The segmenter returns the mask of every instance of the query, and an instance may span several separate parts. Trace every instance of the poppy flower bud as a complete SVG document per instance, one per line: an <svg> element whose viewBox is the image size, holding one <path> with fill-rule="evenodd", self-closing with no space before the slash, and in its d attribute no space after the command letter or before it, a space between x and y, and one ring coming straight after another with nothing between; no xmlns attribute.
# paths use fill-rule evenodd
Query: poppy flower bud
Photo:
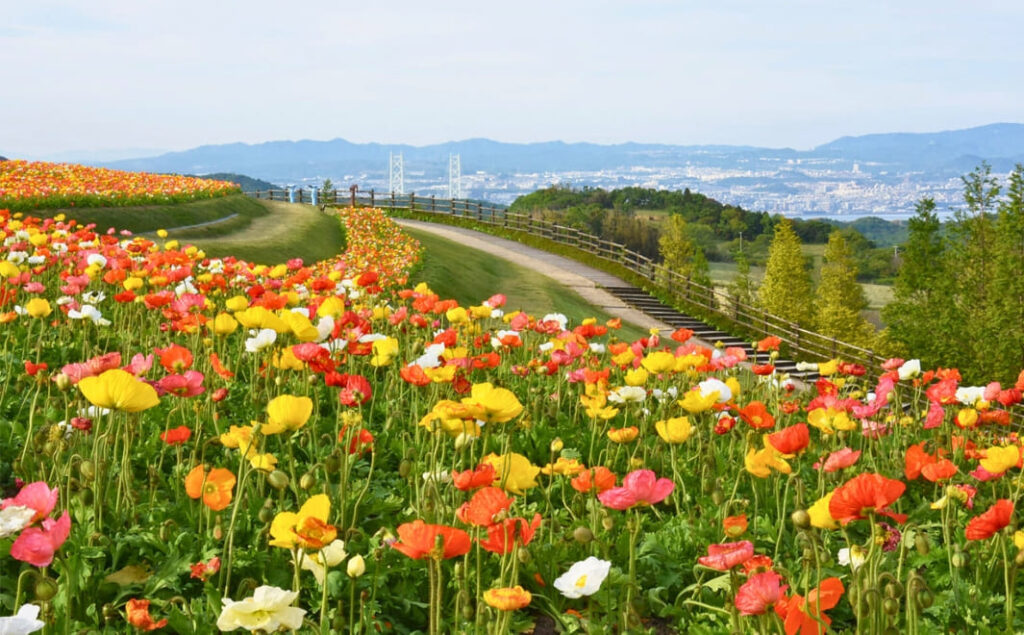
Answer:
<svg viewBox="0 0 1024 635"><path fill-rule="evenodd" d="M338 451L336 447L334 452L324 459L324 467L328 474L335 474L341 469L341 456L340 451Z"/></svg>
<svg viewBox="0 0 1024 635"><path fill-rule="evenodd" d="M289 484L289 478L287 474L279 470L274 470L267 478L269 484L276 490L280 491L286 488Z"/></svg>
<svg viewBox="0 0 1024 635"><path fill-rule="evenodd" d="M84 481L91 481L95 476L95 466L93 462L89 460L83 460L79 465L79 473Z"/></svg>
<svg viewBox="0 0 1024 635"><path fill-rule="evenodd" d="M529 551L526 547L520 546L516 552L517 557L522 564L526 564L531 561L532 557Z"/></svg>
<svg viewBox="0 0 1024 635"><path fill-rule="evenodd" d="M609 516L607 516L602 519L602 524L603 528L607 531L611 531L614 527L614 520Z"/></svg>
<svg viewBox="0 0 1024 635"><path fill-rule="evenodd" d="M119 620L120 614L117 608L112 604L112 603L108 603L103 605L102 609L102 613L103 617L106 622L111 622Z"/></svg>
<svg viewBox="0 0 1024 635"><path fill-rule="evenodd" d="M462 611L464 619L468 621L474 619L476 611L474 607L467 603L463 606Z"/></svg>
<svg viewBox="0 0 1024 635"><path fill-rule="evenodd" d="M214 527L212 534L214 539L218 541L223 540L223 531L222 527L218 525Z"/></svg>
<svg viewBox="0 0 1024 635"><path fill-rule="evenodd" d="M223 387L217 389L212 393L211 398L214 402L219 402L223 400L227 397L228 393L228 389Z"/></svg>
<svg viewBox="0 0 1024 635"><path fill-rule="evenodd" d="M358 554L349 559L347 566L347 575L352 578L357 578L361 576L365 573L365 562L362 556Z"/></svg>
<svg viewBox="0 0 1024 635"><path fill-rule="evenodd" d="M926 534L919 532L915 534L914 542L915 548L919 554L923 556L928 554L930 550L930 544Z"/></svg>
<svg viewBox="0 0 1024 635"><path fill-rule="evenodd" d="M898 613L900 608L898 600L890 597L883 600L883 609L885 613L891 616Z"/></svg>
<svg viewBox="0 0 1024 635"><path fill-rule="evenodd" d="M552 454L557 454L561 452L564 446L563 441L559 438L555 438L550 444L550 450Z"/></svg>
<svg viewBox="0 0 1024 635"><path fill-rule="evenodd" d="M48 601L54 597L58 590L57 586L53 580L42 576L35 584L34 591L35 599L42 601Z"/></svg>
<svg viewBox="0 0 1024 635"><path fill-rule="evenodd" d="M412 463L407 459L403 459L399 465L398 471L399 475L403 478L407 478L411 472L412 467Z"/></svg>
<svg viewBox="0 0 1024 635"><path fill-rule="evenodd" d="M1019 551L1015 557L1014 562L1017 567L1024 567L1024 551Z"/></svg>
<svg viewBox="0 0 1024 635"><path fill-rule="evenodd" d="M302 490L308 490L312 488L316 483L315 477L312 473L308 472L300 477L299 485Z"/></svg>
<svg viewBox="0 0 1024 635"><path fill-rule="evenodd" d="M58 373L53 376L53 380L59 390L63 391L67 391L71 386L71 380L66 374L62 373Z"/></svg>
<svg viewBox="0 0 1024 635"><path fill-rule="evenodd" d="M81 491L79 495L79 499L83 505L88 507L92 505L94 501L94 494L91 488L86 488Z"/></svg>
<svg viewBox="0 0 1024 635"><path fill-rule="evenodd" d="M796 510L791 515L791 521L793 522L794 526L800 529L806 529L810 527L811 522L811 518L809 514L806 510Z"/></svg>
<svg viewBox="0 0 1024 635"><path fill-rule="evenodd" d="M593 540L594 536L592 531L589 528L581 526L576 528L573 533L573 536L576 541L582 544L586 544Z"/></svg>

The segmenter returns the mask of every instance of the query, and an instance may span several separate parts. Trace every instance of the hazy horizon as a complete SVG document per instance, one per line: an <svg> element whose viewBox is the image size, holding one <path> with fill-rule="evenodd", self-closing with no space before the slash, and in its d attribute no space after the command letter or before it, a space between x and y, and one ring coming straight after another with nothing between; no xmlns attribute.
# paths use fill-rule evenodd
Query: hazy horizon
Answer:
<svg viewBox="0 0 1024 635"><path fill-rule="evenodd" d="M243 5L185 0L168 9L127 0L100 0L85 6L66 0L44 0L7 7L0 42L18 61L0 66L0 82L18 97L0 102L0 155L30 157L151 150L155 153L226 143L304 139L424 145L480 137L516 143L556 140L605 144L629 142L680 145L744 145L805 150L844 136L892 132L933 132L1024 120L1024 87L1014 80L1024 59L1017 26L1024 22L1024 5L1006 0L906 2L896 5L876 0L838 7L806 0L785 0L770 6L733 0L711 4L648 0L626 4L609 1L523 2L508 7L462 1L427 5L405 1L369 6L316 0L282 14L280 4L258 0Z"/></svg>

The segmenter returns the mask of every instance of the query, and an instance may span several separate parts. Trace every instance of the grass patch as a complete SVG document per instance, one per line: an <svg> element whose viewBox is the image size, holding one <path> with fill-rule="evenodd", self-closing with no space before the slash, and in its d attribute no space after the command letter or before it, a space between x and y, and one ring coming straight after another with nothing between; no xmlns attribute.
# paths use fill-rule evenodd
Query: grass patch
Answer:
<svg viewBox="0 0 1024 635"><path fill-rule="evenodd" d="M537 316L555 312L564 314L575 324L588 317L594 317L602 322L614 317L589 303L578 294L545 275L476 249L471 248L424 231L406 227L404 230L421 242L424 248L422 264L412 276L412 283L425 282L443 298L455 298L462 306L477 305L495 293L504 293L508 299L506 310L520 309ZM625 323L617 335L620 339L631 340L646 336L648 332L644 329Z"/></svg>
<svg viewBox="0 0 1024 635"><path fill-rule="evenodd" d="M336 256L345 250L345 233L339 218L331 213L322 213L315 206L249 199L263 208L263 215L247 218L242 226L230 227L237 219L202 228L195 228L177 232L169 232L170 236L194 244L213 257L233 256L260 264L278 264L293 258L302 258L306 264Z"/></svg>
<svg viewBox="0 0 1024 635"><path fill-rule="evenodd" d="M136 233L154 232L162 228L170 231L172 228L210 222L235 216L245 223L254 218L265 216L268 212L261 201L239 194L176 204L136 206L130 207L113 207L42 209L32 210L26 214L45 218L63 214L84 224L95 223L97 232L105 232L111 228L118 230L126 229ZM222 231L237 231L237 226ZM234 217L226 223L234 221Z"/></svg>

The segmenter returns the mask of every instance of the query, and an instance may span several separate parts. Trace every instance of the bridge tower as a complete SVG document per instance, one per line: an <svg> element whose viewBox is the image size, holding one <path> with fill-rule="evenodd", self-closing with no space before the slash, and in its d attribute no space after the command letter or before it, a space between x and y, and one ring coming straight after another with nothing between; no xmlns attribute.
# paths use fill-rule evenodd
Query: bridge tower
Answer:
<svg viewBox="0 0 1024 635"><path fill-rule="evenodd" d="M461 180L461 162L459 154L449 154L449 175L448 194L450 199L458 199L462 198Z"/></svg>
<svg viewBox="0 0 1024 635"><path fill-rule="evenodd" d="M404 195L404 179L403 156L401 153L395 154L389 152L389 186L390 192L399 195Z"/></svg>

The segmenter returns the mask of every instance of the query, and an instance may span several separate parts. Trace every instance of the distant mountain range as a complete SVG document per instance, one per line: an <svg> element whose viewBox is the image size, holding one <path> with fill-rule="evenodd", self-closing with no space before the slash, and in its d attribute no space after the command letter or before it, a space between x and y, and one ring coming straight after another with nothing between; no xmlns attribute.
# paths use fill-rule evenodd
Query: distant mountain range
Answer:
<svg viewBox="0 0 1024 635"><path fill-rule="evenodd" d="M207 146L150 157L106 162L102 164L119 169L202 174L220 172L241 173L278 182L348 174L386 174L389 153L403 153L406 173L418 170L444 173L450 152L460 154L464 173L479 171L496 174L612 169L630 166L655 168L693 164L726 168L747 162L825 159L882 164L895 172L924 171L939 174L959 175L987 159L997 171L1011 168L1015 162L1024 162L1024 124L998 123L969 129L931 133L891 133L844 137L807 151L747 146L707 145L690 146L632 143L609 145L558 142L504 143L483 138L423 146L370 143L357 144L341 139L326 141L277 141L255 144L237 143Z"/></svg>

